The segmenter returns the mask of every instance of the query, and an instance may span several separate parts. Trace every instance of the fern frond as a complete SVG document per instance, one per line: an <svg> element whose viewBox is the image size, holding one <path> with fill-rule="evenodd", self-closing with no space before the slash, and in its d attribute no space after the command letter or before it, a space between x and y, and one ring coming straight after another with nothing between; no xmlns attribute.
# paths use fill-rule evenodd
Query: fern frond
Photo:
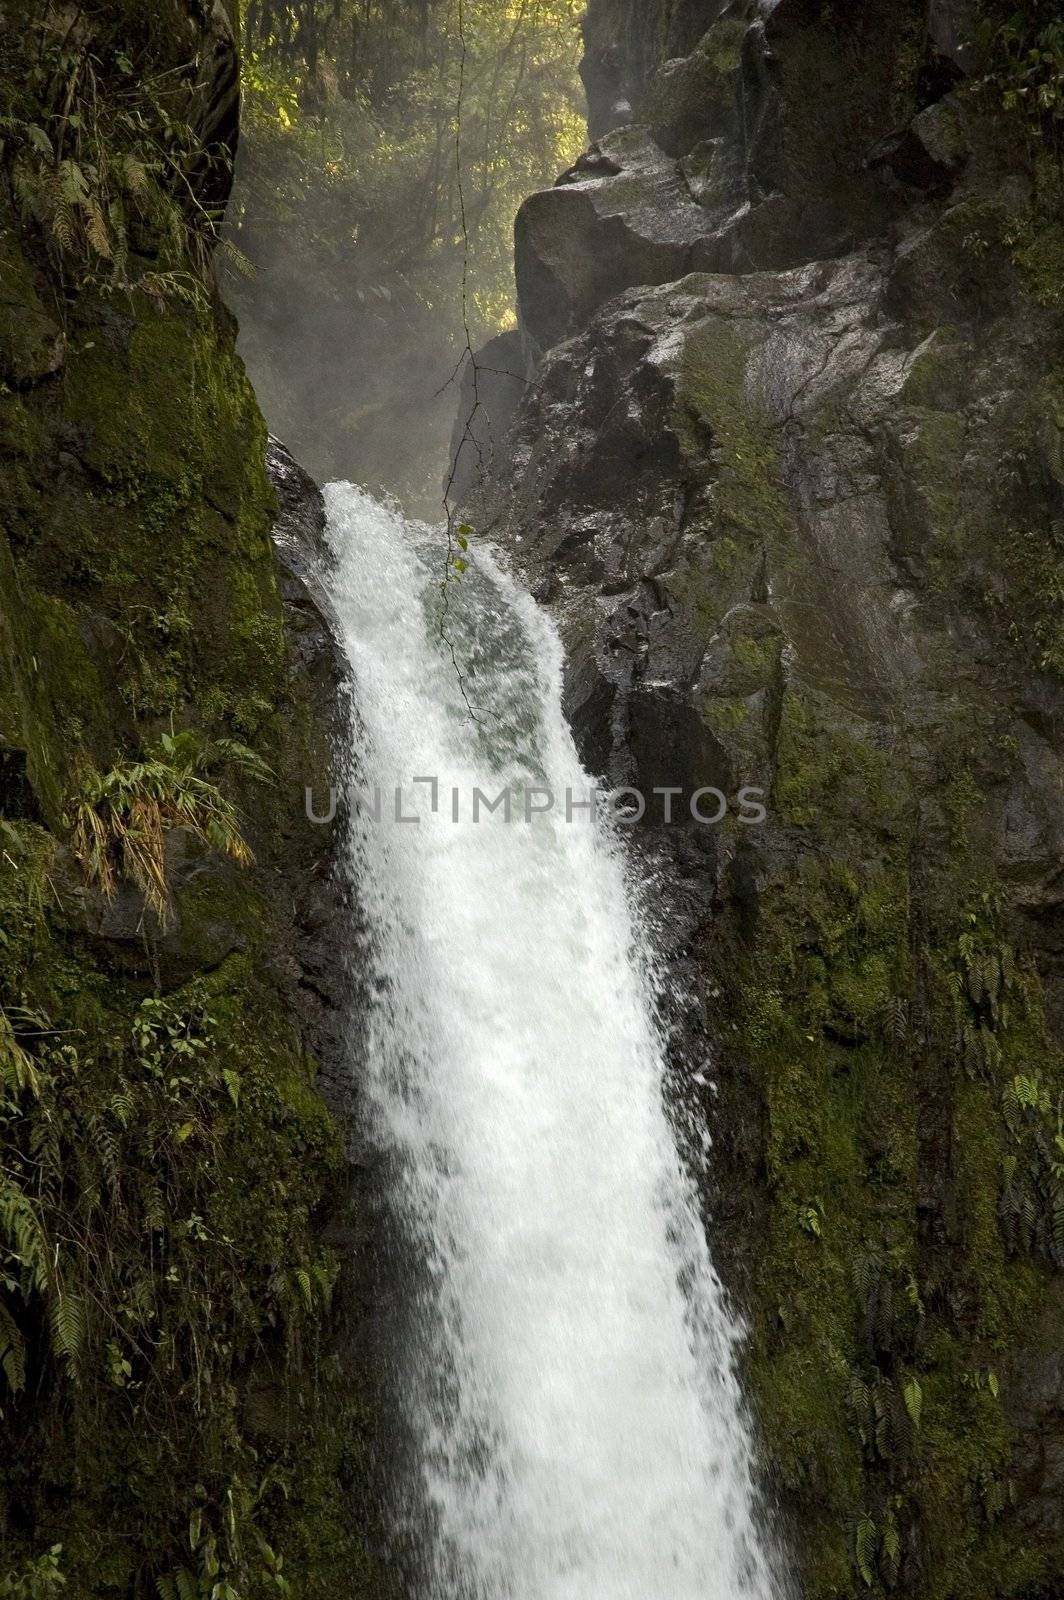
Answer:
<svg viewBox="0 0 1064 1600"><path fill-rule="evenodd" d="M888 1038L899 1044L905 1043L908 1033L908 1004L902 996L892 995L885 1001L883 1010L884 1020L884 1030Z"/></svg>
<svg viewBox="0 0 1064 1600"><path fill-rule="evenodd" d="M181 1568L175 1573L174 1578L178 1596L178 1600L200 1600L199 1589L195 1576L185 1568Z"/></svg>
<svg viewBox="0 0 1064 1600"><path fill-rule="evenodd" d="M98 256L109 262L113 262L114 256L111 238L106 218L96 197L90 195L84 203L85 232L88 243Z"/></svg>
<svg viewBox="0 0 1064 1600"><path fill-rule="evenodd" d="M857 1521L854 1538L854 1559L857 1570L866 1587L871 1588L875 1581L874 1570L878 1546L878 1534L875 1521L865 1512Z"/></svg>
<svg viewBox="0 0 1064 1600"><path fill-rule="evenodd" d="M920 1431L922 1417L923 1395L922 1388L917 1378L913 1377L905 1383L903 1391L904 1404L915 1431Z"/></svg>
<svg viewBox="0 0 1064 1600"><path fill-rule="evenodd" d="M300 1266L295 1273L295 1279L304 1308L309 1314L314 1310L314 1298L311 1278L308 1270Z"/></svg>
<svg viewBox="0 0 1064 1600"><path fill-rule="evenodd" d="M0 1248L6 1249L9 1257L20 1270L24 1297L31 1289L45 1295L50 1284L50 1258L44 1230L34 1205L18 1186L6 1177L0 1177Z"/></svg>
<svg viewBox="0 0 1064 1600"><path fill-rule="evenodd" d="M64 1361L71 1377L75 1377L83 1346L85 1323L83 1303L79 1297L71 1293L59 1292L52 1306L50 1316L53 1352Z"/></svg>
<svg viewBox="0 0 1064 1600"><path fill-rule="evenodd" d="M253 280L257 275L257 269L255 265L250 259L229 237L222 239L221 252L223 258L239 275L247 280Z"/></svg>
<svg viewBox="0 0 1064 1600"><path fill-rule="evenodd" d="M142 199L149 193L150 183L148 169L144 162L128 152L118 158L118 170L122 187L131 197Z"/></svg>
<svg viewBox="0 0 1064 1600"><path fill-rule="evenodd" d="M245 867L254 859L241 831L237 812L213 782L184 767L157 758L146 761L121 763L105 775L89 772L77 807L74 826L74 850L88 877L108 897L114 896L120 872L140 889L146 902L166 925L169 899L165 860L166 833L181 827Z"/></svg>
<svg viewBox="0 0 1064 1600"><path fill-rule="evenodd" d="M891 1514L883 1525L880 1555L880 1565L887 1583L891 1586L896 1582L899 1574L901 1553L901 1537L895 1517Z"/></svg>
<svg viewBox="0 0 1064 1600"><path fill-rule="evenodd" d="M154 1182L150 1187L145 1198L144 1209L144 1227L146 1232L163 1232L167 1226L168 1215L165 1201L161 1188Z"/></svg>
<svg viewBox="0 0 1064 1600"><path fill-rule="evenodd" d="M14 1096L26 1091L36 1098L40 1093L40 1078L32 1059L24 1049L19 1045L7 1013L0 1007L0 1092L8 1092Z"/></svg>
<svg viewBox="0 0 1064 1600"><path fill-rule="evenodd" d="M123 1129L128 1128L135 1114L135 1105L131 1094L128 1088L124 1087L110 1098L109 1108L115 1119Z"/></svg>

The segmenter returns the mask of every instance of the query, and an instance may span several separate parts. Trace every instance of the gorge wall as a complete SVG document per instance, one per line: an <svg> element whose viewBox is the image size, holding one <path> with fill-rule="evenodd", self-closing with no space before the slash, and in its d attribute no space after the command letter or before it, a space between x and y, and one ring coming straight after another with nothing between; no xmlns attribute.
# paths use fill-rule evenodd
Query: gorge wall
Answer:
<svg viewBox="0 0 1064 1600"><path fill-rule="evenodd" d="M717 1258L750 1325L747 1379L765 1456L767 1486L811 1600L893 1591L926 1599L1058 1595L1062 1584L1064 1145L1060 1144L1064 697L1061 529L1064 525L1064 260L1059 159L1049 128L1004 110L993 17L961 6L673 3L591 0L584 70L596 143L552 189L529 198L516 223L521 335L484 365L527 360L529 383L511 424L515 387L482 388L476 445L494 464L466 496L478 535L501 541L558 620L569 652L568 708L590 770L638 788L760 785L770 798L764 827L643 824L632 836L648 867L686 1070L677 1088L715 1135L706 1201ZM708 1046L712 1089L692 1076Z"/></svg>
<svg viewBox="0 0 1064 1600"><path fill-rule="evenodd" d="M226 200L237 125L238 73L232 21L225 5L186 0L76 8L4 2L0 31L0 1007L0 1593L30 1600L52 1593L189 1596L369 1592L368 1518L358 1511L359 1395L342 1326L360 1223L347 1163L336 1035L343 911L329 875L329 832L304 820L303 784L329 785L337 669L326 627L301 576L322 523L317 491L267 436L210 273L214 218ZM142 848L151 865L155 804L166 823L163 906L124 878L114 893L106 880ZM227 859L216 819L233 803L254 864ZM95 855L77 827L99 824ZM172 810L188 796L190 827Z"/></svg>

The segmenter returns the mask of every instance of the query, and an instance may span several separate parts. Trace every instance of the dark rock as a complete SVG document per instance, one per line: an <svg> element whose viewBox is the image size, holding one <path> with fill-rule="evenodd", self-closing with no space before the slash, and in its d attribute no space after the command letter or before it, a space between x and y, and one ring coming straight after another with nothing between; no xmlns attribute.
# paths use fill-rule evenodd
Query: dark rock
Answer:
<svg viewBox="0 0 1064 1600"><path fill-rule="evenodd" d="M27 751L13 747L0 741L0 816L6 819L40 820L40 811L27 770Z"/></svg>
<svg viewBox="0 0 1064 1600"><path fill-rule="evenodd" d="M38 293L29 264L12 247L12 240L0 240L0 380L15 388L27 388L57 374L62 369L66 345L65 335L56 320L46 310Z"/></svg>
<svg viewBox="0 0 1064 1600"><path fill-rule="evenodd" d="M829 200L800 204L776 195L756 206L743 202L724 222L693 193L682 166L663 152L642 125L610 133L552 189L534 195L521 207L516 224L516 275L521 324L535 351L541 352L578 331L598 308L627 287L676 281L694 271L740 272L792 265L814 254L835 255L853 243L844 218Z"/></svg>
<svg viewBox="0 0 1064 1600"><path fill-rule="evenodd" d="M692 55L665 62L648 85L641 110L657 143L669 155L682 156L707 139L738 136L742 117L740 68L743 42L748 26L744 21L732 20L716 24Z"/></svg>
<svg viewBox="0 0 1064 1600"><path fill-rule="evenodd" d="M293 1009L302 1021L309 1047L320 1066L322 1086L331 1105L349 1119L353 1110L353 1092L345 1033L352 1006L350 952L354 911L335 857L343 830L343 811L328 825L314 824L307 814L306 789L312 789L321 812L330 789L339 784L339 754L348 740L344 719L350 689L347 662L339 645L326 579L330 557L325 538L325 511L320 489L277 439L270 438L266 465L279 502L273 530L288 643L292 726L306 732L290 753L284 779L288 793L285 821L271 863L274 880L290 906L294 939L282 951L290 960L280 964Z"/></svg>
<svg viewBox="0 0 1064 1600"><path fill-rule="evenodd" d="M458 504L464 503L483 474L493 471L496 448L504 441L528 385L528 365L523 338L518 331L507 331L487 342L464 367L459 402L451 444L451 465L444 487L446 500Z"/></svg>

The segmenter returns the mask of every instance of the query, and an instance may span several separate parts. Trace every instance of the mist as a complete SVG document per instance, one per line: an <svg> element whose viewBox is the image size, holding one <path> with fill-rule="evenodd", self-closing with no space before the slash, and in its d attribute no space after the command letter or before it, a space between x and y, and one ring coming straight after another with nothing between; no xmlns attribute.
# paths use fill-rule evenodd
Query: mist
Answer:
<svg viewBox="0 0 1064 1600"><path fill-rule="evenodd" d="M311 0L298 6L251 5L244 24L244 125L222 262L225 294L240 323L240 349L269 424L319 481L350 478L378 494L397 496L410 516L439 517L464 368L471 350L514 324L512 220L525 193L550 184L586 140L585 103L578 76L580 6L573 0L533 3L528 0L389 0Z"/></svg>

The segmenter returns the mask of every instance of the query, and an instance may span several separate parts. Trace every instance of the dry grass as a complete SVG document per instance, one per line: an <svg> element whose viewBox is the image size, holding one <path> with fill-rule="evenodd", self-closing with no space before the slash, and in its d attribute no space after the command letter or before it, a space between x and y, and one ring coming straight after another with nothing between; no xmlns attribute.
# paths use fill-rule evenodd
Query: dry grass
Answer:
<svg viewBox="0 0 1064 1600"><path fill-rule="evenodd" d="M269 769L249 750L228 740L203 747L192 734L164 737L159 754L150 760L121 762L104 775L92 770L86 776L76 807L73 824L75 852L90 882L111 899L123 877L138 887L164 927L168 921L169 897L165 859L166 835L181 828L244 867L253 863L253 855L243 836L237 810L205 772L223 760L239 767L248 775L262 781L270 776Z"/></svg>

